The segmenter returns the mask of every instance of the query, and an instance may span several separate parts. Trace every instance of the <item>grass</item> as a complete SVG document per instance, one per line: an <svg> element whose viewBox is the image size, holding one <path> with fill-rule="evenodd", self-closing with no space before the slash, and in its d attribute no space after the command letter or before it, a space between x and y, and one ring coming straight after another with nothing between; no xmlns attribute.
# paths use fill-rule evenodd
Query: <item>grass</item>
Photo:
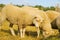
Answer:
<svg viewBox="0 0 60 40"><path fill-rule="evenodd" d="M37 36L36 32L36 28L33 26L34 27L30 26L32 27L27 26L26 30L27 30L25 37L26 38L20 38L19 34L18 36L17 33L17 25L14 25L13 28L15 30L16 36L12 36L9 29L9 22L5 21L2 26L2 30L0 30L0 40L42 40L40 38L42 38L42 36L41 34L39 38L36 37ZM42 39L45 40L60 40L60 38L58 34L57 36L53 36L46 38L48 39ZM32 31L32 29L33 29L33 30ZM30 31L31 31L31 32L30 33Z"/></svg>

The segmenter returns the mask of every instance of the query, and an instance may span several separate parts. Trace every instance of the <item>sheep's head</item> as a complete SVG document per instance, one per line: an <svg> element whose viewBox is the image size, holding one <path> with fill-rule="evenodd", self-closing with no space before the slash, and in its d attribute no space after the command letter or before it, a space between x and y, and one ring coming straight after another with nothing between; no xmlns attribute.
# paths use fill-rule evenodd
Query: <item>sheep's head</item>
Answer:
<svg viewBox="0 0 60 40"><path fill-rule="evenodd" d="M37 22L43 22L43 18L40 16L38 15L35 17Z"/></svg>
<svg viewBox="0 0 60 40"><path fill-rule="evenodd" d="M42 21L43 23L43 18L40 16L35 16L33 22L37 28L38 27L41 26Z"/></svg>

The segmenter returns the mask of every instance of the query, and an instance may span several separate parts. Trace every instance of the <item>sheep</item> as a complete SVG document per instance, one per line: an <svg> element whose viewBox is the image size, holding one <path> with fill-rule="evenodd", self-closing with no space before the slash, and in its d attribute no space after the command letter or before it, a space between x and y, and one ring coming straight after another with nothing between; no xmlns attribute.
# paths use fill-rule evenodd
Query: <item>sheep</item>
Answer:
<svg viewBox="0 0 60 40"><path fill-rule="evenodd" d="M53 21L58 17L59 13L55 11L47 11L45 12L41 10L39 10L35 8L34 9L30 7L25 6L21 8L26 11L24 12L27 12L28 10L29 14L32 10L34 10L36 14L37 14L42 17L43 21L40 26L41 29L42 27L43 31L43 35L44 37L48 37L48 36L52 35L53 31L51 25L52 20ZM33 15L33 12L32 13ZM37 12L38 13L36 13L36 12ZM49 14L49 12L50 12L50 13ZM36 25L37 27L37 24Z"/></svg>
<svg viewBox="0 0 60 40"><path fill-rule="evenodd" d="M18 26L18 28L20 35L21 33L21 37L24 37L25 33L25 26L29 25L33 23L33 20L36 16L37 20L38 18L40 23L43 21L42 18L42 17L35 13L38 13L32 10L31 12L29 9L30 12L23 10L23 8L21 8L11 5L7 5L2 9L1 13L4 14L1 16L5 15L4 16L5 21L7 19L10 23L10 29L13 36L15 36L15 34L12 28L13 24L19 25ZM39 35L39 27L37 31L38 33L38 37ZM39 18L37 17L39 16ZM36 20L35 22L37 22ZM33 7L33 9L34 9L34 8ZM32 13L33 13L33 14L32 15ZM35 25L36 25L36 24L35 23ZM40 24L39 23L39 25L40 25Z"/></svg>
<svg viewBox="0 0 60 40"><path fill-rule="evenodd" d="M52 23L59 15L59 13L55 11L51 10L47 10L49 11L46 11L46 13Z"/></svg>
<svg viewBox="0 0 60 40"><path fill-rule="evenodd" d="M60 16L59 12L50 10L49 10L47 11L46 12L46 13L50 20L52 25L52 28L57 29L56 25L57 27L57 23L59 26L59 21L58 23L59 19L59 14ZM53 29L53 31L54 31L54 30ZM54 33L55 35L55 32Z"/></svg>
<svg viewBox="0 0 60 40"><path fill-rule="evenodd" d="M39 37L40 32L39 27L43 29L43 36L46 37L50 36L52 34L51 21L47 15L46 12L42 11L43 10L38 10L38 9L26 6L25 6L21 8L11 5L7 5L2 9L2 13L1 11L3 17L5 21L7 19L10 23L10 29L13 36L15 36L15 34L12 28L13 24L14 24L18 25L18 29L19 33L21 36L22 37L24 37L25 33L25 27L29 25L34 24L37 28L37 37ZM4 15L5 16L3 16L3 15Z"/></svg>
<svg viewBox="0 0 60 40"><path fill-rule="evenodd" d="M40 28L41 28L46 31L43 32L43 35L44 37L47 37L52 34L52 28L51 28L51 25L48 17L45 12L41 10L34 9L30 7L26 7L26 6L22 7L23 10L24 10L26 13L30 13L30 14L32 13L33 14L34 13L34 14L38 14L39 16L42 16L40 18L42 17L43 20L45 21L41 23L41 25L39 25L34 21L35 23L34 23L36 26L40 26ZM37 32L38 32L38 35L40 32L39 32L39 28L37 28L38 31ZM47 27L48 25L49 27ZM47 33L48 35L46 35ZM51 34L48 33L51 33ZM33 10L35 10L33 11ZM35 12L35 13L34 12ZM40 23L39 23L40 24Z"/></svg>
<svg viewBox="0 0 60 40"><path fill-rule="evenodd" d="M50 19L53 27L54 24L55 26L54 27L59 23L56 24L58 18L59 20L59 14L60 16L59 12L54 11L50 10L49 10L47 11L46 12L46 13Z"/></svg>
<svg viewBox="0 0 60 40"><path fill-rule="evenodd" d="M60 33L60 13L58 17L56 14L57 18L53 21L52 20L52 24L51 22L53 28L56 29L58 29ZM58 11L57 15L59 13Z"/></svg>

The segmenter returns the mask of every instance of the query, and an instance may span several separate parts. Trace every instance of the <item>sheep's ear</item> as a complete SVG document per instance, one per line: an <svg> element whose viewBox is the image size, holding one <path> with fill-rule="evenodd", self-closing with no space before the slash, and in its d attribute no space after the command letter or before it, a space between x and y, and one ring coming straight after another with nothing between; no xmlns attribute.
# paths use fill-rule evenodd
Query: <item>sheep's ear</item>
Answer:
<svg viewBox="0 0 60 40"><path fill-rule="evenodd" d="M59 13L55 11L46 11L46 13L50 20L50 22L54 21L59 15Z"/></svg>

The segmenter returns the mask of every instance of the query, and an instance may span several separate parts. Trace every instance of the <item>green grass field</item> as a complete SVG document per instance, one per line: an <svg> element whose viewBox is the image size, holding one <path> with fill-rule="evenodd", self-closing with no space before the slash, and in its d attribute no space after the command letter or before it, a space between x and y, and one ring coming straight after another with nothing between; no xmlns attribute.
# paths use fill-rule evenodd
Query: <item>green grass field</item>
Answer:
<svg viewBox="0 0 60 40"><path fill-rule="evenodd" d="M36 32L36 28L34 27L30 27L30 28L27 26L26 30L28 30L26 33L25 38L20 38L19 34L18 36L17 33L17 25L14 25L13 28L15 30L16 36L12 36L9 29L9 22L5 21L2 26L2 30L0 30L0 40L41 40L42 36L41 34L39 38L35 37L37 36ZM47 40L60 40L60 37L58 37L59 35L55 36L53 36L52 38L52 36L46 39ZM32 29L33 29L33 30L32 31ZM29 32L30 31L32 32Z"/></svg>

